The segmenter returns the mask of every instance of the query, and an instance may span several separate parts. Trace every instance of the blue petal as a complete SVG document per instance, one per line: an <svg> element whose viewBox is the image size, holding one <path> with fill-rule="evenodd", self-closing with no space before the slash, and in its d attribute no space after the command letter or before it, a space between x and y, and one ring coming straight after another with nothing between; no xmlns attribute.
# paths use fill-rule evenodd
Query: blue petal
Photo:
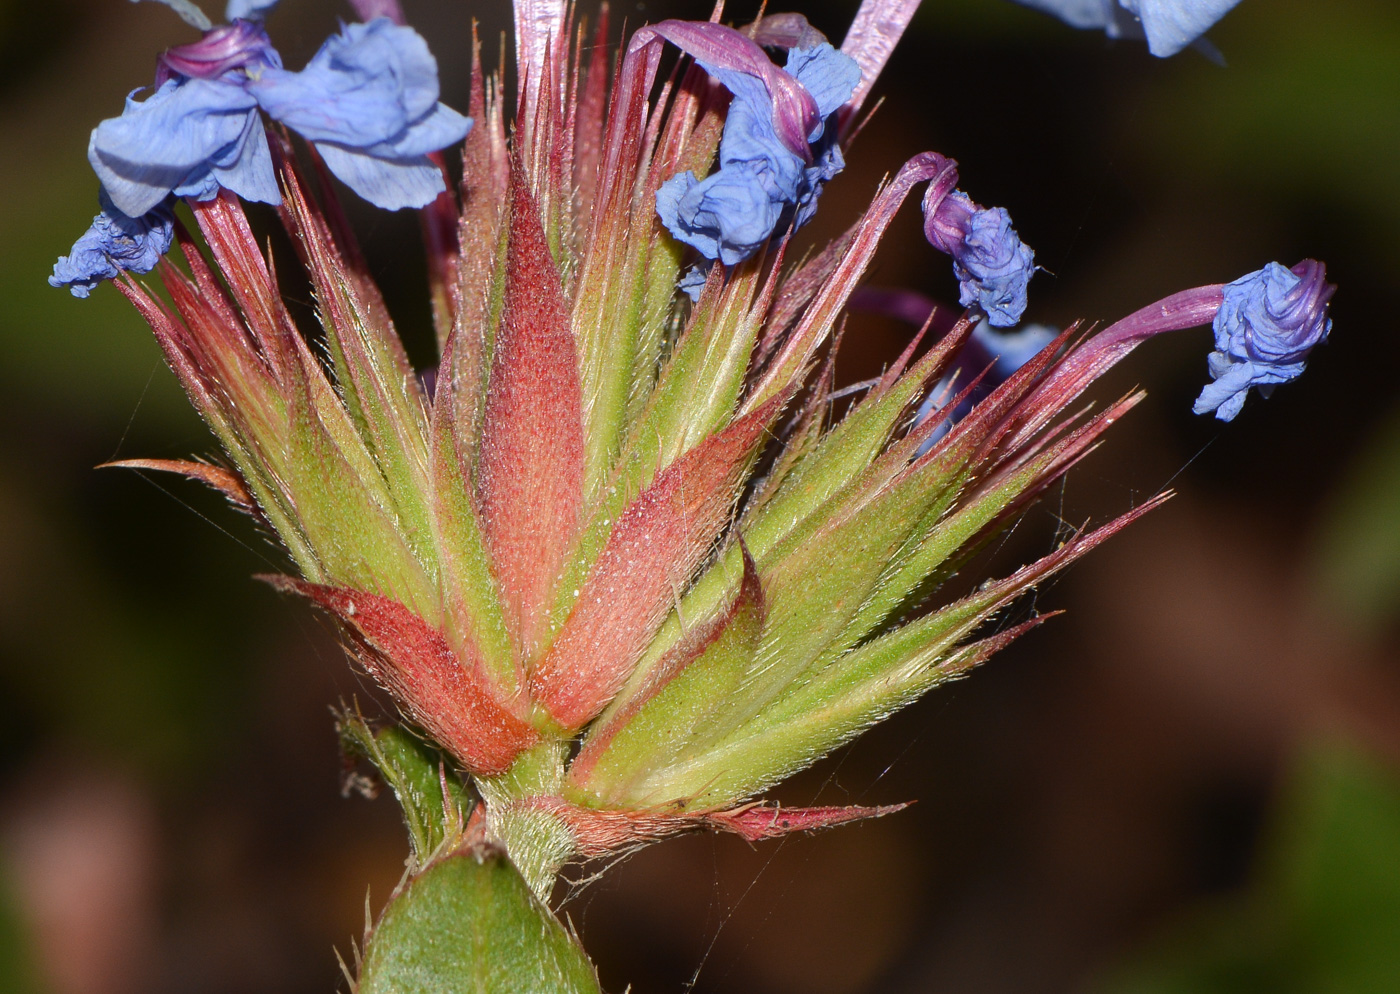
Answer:
<svg viewBox="0 0 1400 994"><path fill-rule="evenodd" d="M785 69L801 83L813 97L823 121L849 100L861 78L861 69L856 61L827 43L807 49L794 48L789 51ZM813 134L808 140L815 140L818 135Z"/></svg>
<svg viewBox="0 0 1400 994"><path fill-rule="evenodd" d="M1149 51L1155 56L1166 57L1177 53L1200 37L1237 4L1239 0L1120 0L1123 7L1139 17L1148 43Z"/></svg>
<svg viewBox="0 0 1400 994"><path fill-rule="evenodd" d="M423 155L461 142L472 127L472 120L439 102L427 115L412 124L397 137L365 148L368 153L389 158L403 158Z"/></svg>
<svg viewBox="0 0 1400 994"><path fill-rule="evenodd" d="M692 302L697 302L707 281L710 267L708 263L692 265L681 277L677 283L677 289L686 294Z"/></svg>
<svg viewBox="0 0 1400 994"><path fill-rule="evenodd" d="M1250 363L1236 363L1216 351L1209 358L1209 366L1214 381L1205 386L1193 405L1193 413L1202 414L1214 411L1218 420L1231 421L1242 409L1249 387L1257 385L1256 371Z"/></svg>
<svg viewBox="0 0 1400 994"><path fill-rule="evenodd" d="M425 155L461 141L470 129L471 120L438 102L437 66L424 40L413 30L379 18L367 24L351 24L326 42L302 72L267 70L250 79L247 87L270 116L288 125L316 144L331 171L362 197L388 210L427 205L445 188L440 171Z"/></svg>
<svg viewBox="0 0 1400 994"><path fill-rule="evenodd" d="M1020 4L1053 14L1074 27L1103 29L1111 38L1146 37L1150 53L1159 57L1167 57L1198 41L1207 30L1237 4L1239 0L1016 0Z"/></svg>
<svg viewBox="0 0 1400 994"><path fill-rule="evenodd" d="M262 20L270 10L278 4L279 0L228 0L225 11L225 21L231 22L237 19L250 20Z"/></svg>
<svg viewBox="0 0 1400 994"><path fill-rule="evenodd" d="M88 229L75 243L69 254L58 259L48 280L51 286L68 288L74 296L84 298L102 281L117 277L122 271L149 272L169 249L173 236L173 217L164 204L139 218L131 218L117 210L103 190L101 197L101 210Z"/></svg>
<svg viewBox="0 0 1400 994"><path fill-rule="evenodd" d="M216 160L232 166L249 145L248 130L257 126L256 102L240 86L223 80L171 79L143 102L130 97L121 117L105 120L93 131L89 146L89 160L117 209L130 217L142 216L187 181L196 182ZM269 157L265 179L276 190Z"/></svg>
<svg viewBox="0 0 1400 994"><path fill-rule="evenodd" d="M405 130L434 110L439 96L437 65L422 37L411 28L394 25L384 17L369 23L344 26L342 33L327 40L303 71L267 70L250 79L248 89L267 113L313 141L331 141L352 147L363 148L399 138Z"/></svg>
<svg viewBox="0 0 1400 994"><path fill-rule="evenodd" d="M391 210L424 207L446 189L440 168L425 156L397 159L377 157L364 152L329 143L316 143L316 147L332 173L364 199L383 209Z"/></svg>
<svg viewBox="0 0 1400 994"><path fill-rule="evenodd" d="M783 203L761 175L762 166L754 163L736 163L717 171L698 183L689 171L672 177L657 192L657 210L663 222L676 240L692 246L708 259L718 259L726 265L735 265L752 255L770 236L782 213Z"/></svg>
<svg viewBox="0 0 1400 994"><path fill-rule="evenodd" d="M688 199L699 182L691 171L685 171L671 177L659 187L656 196L657 213L663 224L675 239L696 248L707 260L718 257L718 232L698 232L688 222L695 212ZM686 222L681 217L682 204L687 204Z"/></svg>
<svg viewBox="0 0 1400 994"><path fill-rule="evenodd" d="M240 139L209 165L220 185L227 187L245 200L253 200L264 205L282 203L282 193L277 186L277 175L272 165L272 153L267 144L267 132L259 115L249 113L247 124Z"/></svg>

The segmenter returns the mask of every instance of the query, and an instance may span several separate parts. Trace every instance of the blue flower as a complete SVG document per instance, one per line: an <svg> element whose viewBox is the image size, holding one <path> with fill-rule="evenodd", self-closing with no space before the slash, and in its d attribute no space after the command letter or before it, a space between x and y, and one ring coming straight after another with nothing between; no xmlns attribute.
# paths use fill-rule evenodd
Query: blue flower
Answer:
<svg viewBox="0 0 1400 994"><path fill-rule="evenodd" d="M274 68L250 75L245 89L272 118L281 121L313 142L332 172L362 197L385 209L425 206L446 188L440 170L426 155L464 139L472 121L439 102L438 67L423 38L413 30L380 17L367 24L351 24L327 41L300 73Z"/></svg>
<svg viewBox="0 0 1400 994"><path fill-rule="evenodd" d="M1257 387L1266 398L1277 384L1291 381L1302 373L1312 348L1327 338L1331 328L1327 305L1336 287L1326 282L1324 265L1307 259L1290 270L1275 262L1224 287L1222 304L1213 321L1216 350L1209 355L1208 364L1213 382L1205 387L1193 406L1197 415L1213 411L1220 420L1230 421L1239 413L1250 387Z"/></svg>
<svg viewBox="0 0 1400 994"><path fill-rule="evenodd" d="M1167 57L1198 41L1204 33L1237 4L1240 0L1016 0L1021 4L1054 14L1075 28L1103 28L1110 37L1146 37L1150 53L1159 57Z"/></svg>
<svg viewBox="0 0 1400 994"><path fill-rule="evenodd" d="M102 121L90 136L89 160L116 208L130 217L141 217L172 194L208 200L222 185L245 199L270 203L280 202L269 149L254 97L245 90L249 72L280 68L280 59L260 25L242 21L210 31L197 43L172 49L161 57L155 92L142 101L129 94L122 116Z"/></svg>
<svg viewBox="0 0 1400 994"><path fill-rule="evenodd" d="M75 297L84 298L102 281L115 278L123 271L148 273L169 249L173 236L173 217L167 204L163 204L136 218L129 217L116 208L104 191L100 196L101 210L90 227L75 243L69 255L59 257L48 282L55 287L67 287Z"/></svg>
<svg viewBox="0 0 1400 994"><path fill-rule="evenodd" d="M131 217L140 217L171 195L210 199L223 185L244 199L276 204L280 199L268 145L254 98L234 81L174 78L165 82L143 102L130 95L123 115L102 122L91 134L88 158L116 208Z"/></svg>
<svg viewBox="0 0 1400 994"><path fill-rule="evenodd" d="M426 206L445 188L440 170L426 155L463 139L472 122L438 102L437 66L418 33L380 17L368 24L353 24L328 41L302 73L286 72L261 23L246 18L209 30L199 42L167 50L160 58L155 90L143 100L133 91L121 116L100 122L89 142L89 161L101 181L104 210L89 231L57 265L51 282L83 297L99 281L126 269L146 273L170 243L168 204L172 197L212 198L224 187L246 200L277 204L281 198L260 108L313 140L330 169L359 194L384 209ZM273 6L272 2L232 0L229 17L255 17Z"/></svg>
<svg viewBox="0 0 1400 994"><path fill-rule="evenodd" d="M931 186L929 198L925 200L925 233L930 243L952 257L956 276L960 283L960 302L964 307L978 307L995 327L1012 327L1019 321L1027 306L1027 286L1035 271L1033 251L1019 239L1004 208L982 208L960 191L943 196Z"/></svg>
<svg viewBox="0 0 1400 994"><path fill-rule="evenodd" d="M703 257L733 265L751 256L787 216L799 227L813 216L822 186L844 167L831 115L849 99L861 76L856 62L824 42L810 48L791 48L783 75L772 64L754 66L738 59L726 65L692 51L700 65L732 93L719 150L719 167L702 181L688 171L672 177L656 192L658 214L674 238L695 248ZM799 129L795 150L790 126L800 116L789 107L775 104L775 86L794 81L799 85L795 96L815 106L815 122Z"/></svg>

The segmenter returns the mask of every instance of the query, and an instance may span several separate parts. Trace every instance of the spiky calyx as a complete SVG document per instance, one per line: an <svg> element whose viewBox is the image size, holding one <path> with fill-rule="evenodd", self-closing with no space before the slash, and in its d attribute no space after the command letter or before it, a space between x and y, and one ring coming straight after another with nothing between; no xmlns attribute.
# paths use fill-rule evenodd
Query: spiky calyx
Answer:
<svg viewBox="0 0 1400 994"><path fill-rule="evenodd" d="M516 132L507 140L500 81L476 67L462 186L424 212L441 357L432 391L415 375L318 162L315 197L284 135L272 135L286 224L311 280L326 346L322 357L296 327L238 202L229 195L191 205L203 242L177 231L187 268L160 267L169 305L131 279L121 288L149 320L172 368L228 453L233 468L170 466L218 486L276 530L303 576L273 580L335 616L358 662L392 694L403 714L472 779L482 804L469 822L431 837L504 844L536 890L546 891L561 862L700 828L759 838L887 812L888 808L781 810L751 799L943 681L959 677L1041 619L989 635L983 625L1023 593L1158 503L1153 501L1009 576L945 603L932 595L942 581L1093 448L1102 432L1141 398L1130 395L1092 418L1061 413L1125 349L1111 330L1088 340L1066 331L941 435L910 415L955 360L973 325L966 319L921 353L922 336L843 418L831 417L832 370L841 316L897 210L921 182L952 190L956 164L932 152L910 159L844 236L800 265L787 262L788 233L732 268L715 265L692 308L675 293L683 254L655 217L655 191L669 175L708 168L718 141L727 96L692 65L657 85L662 36L641 36L611 70L601 41L585 66L582 30L549 35L522 86Z"/></svg>

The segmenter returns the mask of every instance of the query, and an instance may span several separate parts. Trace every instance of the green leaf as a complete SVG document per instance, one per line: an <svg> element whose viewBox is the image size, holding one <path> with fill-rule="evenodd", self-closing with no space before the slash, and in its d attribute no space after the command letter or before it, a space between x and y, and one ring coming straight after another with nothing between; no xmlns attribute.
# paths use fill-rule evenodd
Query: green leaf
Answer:
<svg viewBox="0 0 1400 994"><path fill-rule="evenodd" d="M385 910L366 949L356 994L597 994L600 990L593 968L576 941L534 896L516 870L498 851L482 850L442 858L406 885Z"/></svg>

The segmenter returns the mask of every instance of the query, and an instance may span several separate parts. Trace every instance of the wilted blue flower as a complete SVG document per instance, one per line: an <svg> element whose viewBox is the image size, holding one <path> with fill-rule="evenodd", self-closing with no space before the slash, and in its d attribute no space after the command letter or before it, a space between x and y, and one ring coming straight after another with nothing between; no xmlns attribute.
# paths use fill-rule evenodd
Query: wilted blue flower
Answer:
<svg viewBox="0 0 1400 994"><path fill-rule="evenodd" d="M102 183L105 212L56 269L52 282L86 292L99 280L125 268L144 273L154 264L104 262L113 253L111 238L128 237L146 216L175 196L209 199L224 187L246 200L278 204L280 193L259 108L313 140L330 169L359 194L384 209L426 206L445 188L440 170L426 155L463 139L472 122L438 102L437 66L420 35L385 18L349 26L328 41L301 73L286 72L261 23L253 19L274 5L266 0L233 0L227 10L234 23L209 30L199 42L167 50L159 59L155 91L142 100L132 91L122 115L99 123L89 142L89 161ZM161 240L153 235L141 240L141 253ZM163 246L169 246L168 219Z"/></svg>
<svg viewBox="0 0 1400 994"><path fill-rule="evenodd" d="M925 202L925 233L930 243L952 256L955 274L960 281L960 302L964 307L979 307L995 327L1012 327L1019 321L1027 306L1027 286L1035 270L1033 251L1019 239L1004 208L982 208L959 190L945 196L932 184Z"/></svg>
<svg viewBox="0 0 1400 994"><path fill-rule="evenodd" d="M138 217L132 218L119 211L104 192L100 195L101 209L90 227L77 241L68 255L59 258L49 279L51 286L69 288L74 296L84 298L102 281L115 278L123 271L148 273L169 249L173 236L173 216L165 203Z"/></svg>
<svg viewBox="0 0 1400 994"><path fill-rule="evenodd" d="M300 73L273 68L251 76L245 87L268 114L313 141L331 171L359 195L385 210L425 206L446 188L440 170L426 155L464 139L472 121L439 102L438 67L423 38L414 30L381 17L367 24L350 24L326 42Z"/></svg>
<svg viewBox="0 0 1400 994"><path fill-rule="evenodd" d="M247 200L276 203L280 200L267 141L254 98L235 82L179 78L168 80L143 102L130 95L123 115L104 121L91 133L88 159L116 207L130 217L140 217L172 194L208 200L222 185Z"/></svg>
<svg viewBox="0 0 1400 994"><path fill-rule="evenodd" d="M1145 37L1151 54L1161 57L1173 55L1197 40L1240 0L1016 0L1021 4L1054 14L1075 28L1103 28L1110 38Z"/></svg>
<svg viewBox="0 0 1400 994"><path fill-rule="evenodd" d="M1207 359L1213 382L1205 387L1193 406L1198 415L1214 410L1219 420L1230 421L1239 413L1249 388L1257 386L1264 397L1278 384L1291 381L1302 373L1311 349L1326 338L1332 326L1326 307L1336 287L1326 282L1324 264L1307 259L1290 270L1275 262L1224 287L1222 304L1213 321L1216 350Z"/></svg>
<svg viewBox="0 0 1400 994"><path fill-rule="evenodd" d="M276 204L280 199L267 142L254 97L244 89L249 70L280 69L281 62L261 26L247 21L211 30L200 42L170 50L161 59L156 91L142 101L129 94L123 115L102 121L90 136L89 160L116 208L130 217L140 217L171 195L208 199L222 186L249 200Z"/></svg>
<svg viewBox="0 0 1400 994"><path fill-rule="evenodd" d="M697 249L704 257L732 265L744 260L760 247L789 212L798 227L811 219L822 186L845 166L829 117L851 97L861 73L855 61L825 43L789 50L785 71L776 70L753 42L728 28L732 35L722 36L739 53L733 61L721 62L666 34L732 93L719 150L718 168L702 181L688 171L672 177L657 191L657 212L673 237ZM814 120L802 122L795 138L791 128L799 116L789 105L797 97ZM777 87L794 81L797 92L774 93ZM778 105L775 97L787 98L789 106ZM711 25L712 33L719 35L720 25Z"/></svg>

